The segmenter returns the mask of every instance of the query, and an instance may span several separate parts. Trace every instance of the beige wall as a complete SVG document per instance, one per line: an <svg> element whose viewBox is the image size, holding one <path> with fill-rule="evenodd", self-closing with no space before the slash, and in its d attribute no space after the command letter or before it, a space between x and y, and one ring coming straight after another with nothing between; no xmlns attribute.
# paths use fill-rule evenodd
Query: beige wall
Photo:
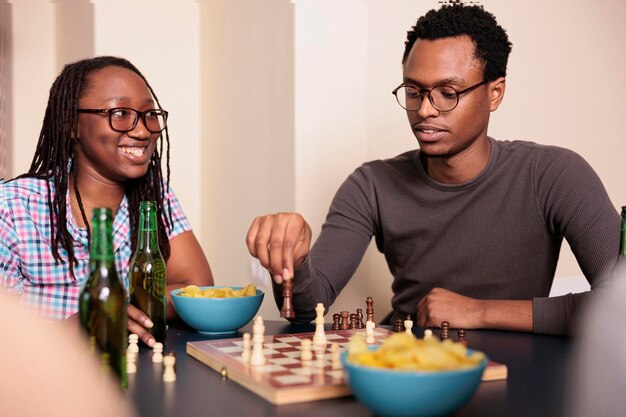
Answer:
<svg viewBox="0 0 626 417"><path fill-rule="evenodd" d="M3 144L11 176L27 169L35 146L49 86L64 62L91 54L116 54L128 57L142 70L171 114L173 184L208 256L219 284L242 284L251 281L267 286L266 275L249 257L243 239L253 216L267 212L296 210L305 214L317 236L334 192L349 173L366 160L390 157L417 146L405 117L389 93L401 80L400 60L406 32L422 12L439 5L437 0L132 0L4 1L1 8L12 24L8 27L3 17L2 33L10 39L0 75L10 74L9 89L13 98L8 107L9 144ZM616 206L626 204L626 189L620 182L626 147L622 99L626 96L626 50L618 42L626 38L626 2L618 0L482 0L485 7L496 15L513 42L505 102L491 118L490 135L500 139L524 139L571 148L584 156L598 172ZM331 310L359 308L366 296L375 294L379 310L389 309L390 277L382 256L371 248L353 280ZM566 246L558 270L556 283L576 289L581 273ZM270 296L261 310L266 317L278 317Z"/></svg>

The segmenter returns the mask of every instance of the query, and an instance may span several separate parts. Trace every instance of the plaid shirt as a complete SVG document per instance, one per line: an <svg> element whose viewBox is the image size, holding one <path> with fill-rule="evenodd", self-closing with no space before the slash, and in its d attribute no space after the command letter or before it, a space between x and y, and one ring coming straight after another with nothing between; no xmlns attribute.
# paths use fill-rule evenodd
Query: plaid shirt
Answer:
<svg viewBox="0 0 626 417"><path fill-rule="evenodd" d="M48 208L46 183L43 179L23 178L5 183L0 180L0 286L10 293L22 294L22 301L35 307L41 314L52 318L63 319L78 311L78 298L89 271L89 249L86 229L78 227L71 213L69 190L66 197L68 218L67 229L74 242L74 252L78 265L74 267L75 282L70 275L67 251L59 246L59 253L64 262L56 263L51 251L50 216ZM130 280L128 276L131 250L128 203L124 196L114 219L113 234L116 269L126 289ZM169 239L185 231L192 229L177 199L170 188L166 196L172 208L173 229L168 231ZM54 197L54 184L50 182L51 192Z"/></svg>

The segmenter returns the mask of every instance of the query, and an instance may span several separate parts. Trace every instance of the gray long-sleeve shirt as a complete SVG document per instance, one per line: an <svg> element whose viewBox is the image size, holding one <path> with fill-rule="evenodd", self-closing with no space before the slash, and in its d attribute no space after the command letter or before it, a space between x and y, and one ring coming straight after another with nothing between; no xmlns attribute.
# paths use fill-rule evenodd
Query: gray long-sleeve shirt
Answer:
<svg viewBox="0 0 626 417"><path fill-rule="evenodd" d="M392 307L398 315L415 314L418 301L436 286L478 299L533 300L533 326L536 333L569 334L573 326L573 316L589 293L572 294L548 299L563 237L567 240L592 290L603 286L617 258L620 235L620 218L595 172L579 155L566 149L518 141L511 142L491 140L492 148L488 164L481 174L467 183L451 185L438 183L427 175L419 157L419 150L410 151L391 159L372 161L361 166L344 182L335 196L321 233L305 262L294 276L293 301L297 322L308 322L315 317L315 306L318 301L329 307L354 273L372 237L385 257L393 277ZM278 305L282 304L279 288L274 287Z"/></svg>

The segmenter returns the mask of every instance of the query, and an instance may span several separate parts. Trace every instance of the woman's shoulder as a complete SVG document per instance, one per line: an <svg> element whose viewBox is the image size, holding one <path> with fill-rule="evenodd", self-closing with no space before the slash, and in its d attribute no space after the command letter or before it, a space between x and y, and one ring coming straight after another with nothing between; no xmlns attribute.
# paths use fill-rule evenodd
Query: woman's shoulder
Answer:
<svg viewBox="0 0 626 417"><path fill-rule="evenodd" d="M20 200L28 200L33 198L33 196L47 196L48 192L47 180L30 177L24 177L7 180L0 180L0 197L3 201ZM53 184L50 180L50 191L53 192Z"/></svg>

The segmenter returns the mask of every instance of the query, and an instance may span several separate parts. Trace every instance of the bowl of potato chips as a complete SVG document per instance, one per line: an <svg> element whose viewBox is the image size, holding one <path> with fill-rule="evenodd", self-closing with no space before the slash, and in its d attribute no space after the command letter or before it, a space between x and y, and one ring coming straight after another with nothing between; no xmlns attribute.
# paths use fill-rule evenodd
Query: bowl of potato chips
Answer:
<svg viewBox="0 0 626 417"><path fill-rule="evenodd" d="M484 353L465 348L463 344L449 340L440 341L434 337L417 339L410 334L393 334L379 346L371 346L366 344L362 336L357 334L351 339L347 350L342 352L341 359L351 389L354 395L360 402L377 415L403 417L414 416L431 417L448 415L466 404L477 389L488 360Z"/></svg>
<svg viewBox="0 0 626 417"><path fill-rule="evenodd" d="M188 325L201 333L208 334L231 334L247 324L257 314L264 297L264 292L258 290L254 284L250 284L244 287L220 286L199 286L192 285L179 289L174 290L170 292L174 308L181 319Z"/></svg>

